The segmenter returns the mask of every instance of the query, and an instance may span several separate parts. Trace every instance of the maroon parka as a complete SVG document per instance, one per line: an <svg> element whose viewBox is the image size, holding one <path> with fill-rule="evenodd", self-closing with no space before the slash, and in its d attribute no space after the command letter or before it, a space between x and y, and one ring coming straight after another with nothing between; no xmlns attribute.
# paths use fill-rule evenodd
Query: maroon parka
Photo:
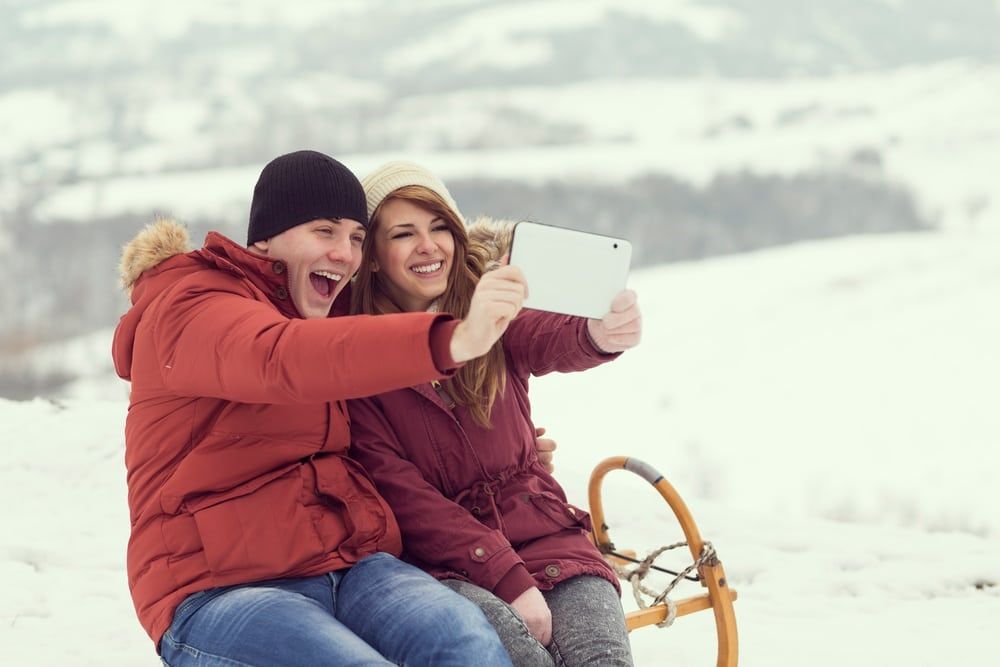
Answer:
<svg viewBox="0 0 1000 667"><path fill-rule="evenodd" d="M586 334L586 319L525 310L512 322L502 339L508 381L504 395L498 395L492 410L490 430L477 425L464 405L451 407L430 382L364 399L348 401L352 422L352 456L363 465L393 509L403 534L404 557L437 577L465 579L491 591L509 603L533 584L543 591L570 577L585 574L603 577L618 587L616 576L589 539L590 519L584 511L568 503L562 488L537 460L536 439L528 398L528 380L531 375L584 370L616 357L596 350Z"/></svg>
<svg viewBox="0 0 1000 667"><path fill-rule="evenodd" d="M156 645L171 622L175 608L187 595L204 589L281 577L311 576L346 567L377 551L400 554L400 536L391 512L360 465L346 456L350 435L345 399L441 378L453 362L433 353L447 347L455 322L451 318L427 314L301 319L290 299L285 264L252 253L221 235L210 233L203 248L186 253L187 235L177 224L162 220L139 235L127 248L123 279L131 291L132 307L122 318L115 333L113 356L118 374L131 382L125 453L131 526L127 557L128 582L140 621Z"/></svg>

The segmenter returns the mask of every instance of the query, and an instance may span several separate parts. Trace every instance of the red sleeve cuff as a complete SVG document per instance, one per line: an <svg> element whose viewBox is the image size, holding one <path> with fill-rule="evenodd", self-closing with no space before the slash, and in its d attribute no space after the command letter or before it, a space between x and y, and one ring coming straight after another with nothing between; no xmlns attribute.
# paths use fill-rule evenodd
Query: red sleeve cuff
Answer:
<svg viewBox="0 0 1000 667"><path fill-rule="evenodd" d="M536 586L535 580L523 564L519 563L512 567L508 572L496 585L493 590L494 594L508 604L512 602L524 592L530 588Z"/></svg>
<svg viewBox="0 0 1000 667"><path fill-rule="evenodd" d="M580 327L584 335L580 336L578 333L578 339L583 347L583 349L596 356L603 358L611 359L616 358L623 353L617 352L612 353L606 352L599 347L593 339L590 333L588 323L586 318L580 318L581 322Z"/></svg>
<svg viewBox="0 0 1000 667"><path fill-rule="evenodd" d="M451 339L460 321L448 316L441 316L432 323L430 330L430 345L433 362L438 370L444 375L450 375L463 364L454 361L450 353Z"/></svg>

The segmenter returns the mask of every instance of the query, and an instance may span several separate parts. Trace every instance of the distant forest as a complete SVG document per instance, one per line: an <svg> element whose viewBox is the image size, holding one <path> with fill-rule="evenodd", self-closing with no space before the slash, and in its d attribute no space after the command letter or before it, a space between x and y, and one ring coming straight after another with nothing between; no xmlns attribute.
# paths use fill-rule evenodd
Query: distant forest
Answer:
<svg viewBox="0 0 1000 667"><path fill-rule="evenodd" d="M740 252L804 240L849 235L930 229L934 225L919 212L911 192L880 179L842 172L814 172L791 176L764 176L746 172L722 175L700 188L664 175L647 175L619 185L556 182L534 185L510 181L481 180L451 181L450 189L468 219L480 214L517 219L527 219L624 237L634 242L633 268ZM0 329L0 397L19 398L47 392L70 379L69 372L38 374L29 363L31 348L39 343L57 341L114 325L128 305L117 284L117 267L121 246L154 217L151 210L148 216L101 220L85 225L74 223L36 223L27 212L6 224L7 250L1 251L0 278L9 287L4 298L4 320ZM239 241L245 237L244 220L187 220L193 243L199 244L209 229L216 229Z"/></svg>

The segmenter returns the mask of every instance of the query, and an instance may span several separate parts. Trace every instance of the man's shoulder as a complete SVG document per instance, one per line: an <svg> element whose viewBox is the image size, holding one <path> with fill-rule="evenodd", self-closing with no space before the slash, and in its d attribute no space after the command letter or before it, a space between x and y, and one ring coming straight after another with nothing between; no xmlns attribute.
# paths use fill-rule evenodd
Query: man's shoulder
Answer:
<svg viewBox="0 0 1000 667"><path fill-rule="evenodd" d="M221 295L238 295L254 299L257 295L253 283L246 277L223 267L201 262L198 266L190 268L186 274L178 278L168 290L173 295L209 294L214 293Z"/></svg>

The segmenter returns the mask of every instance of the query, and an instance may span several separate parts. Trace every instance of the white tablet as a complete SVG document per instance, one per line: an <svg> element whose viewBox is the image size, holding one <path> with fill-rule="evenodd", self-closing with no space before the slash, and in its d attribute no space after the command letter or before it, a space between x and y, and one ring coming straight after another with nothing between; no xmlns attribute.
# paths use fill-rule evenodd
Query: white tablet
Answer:
<svg viewBox="0 0 1000 667"><path fill-rule="evenodd" d="M577 230L530 222L520 222L515 225L510 253L510 264L519 267L525 275L528 287L528 296L523 305L527 308L599 319L609 311L612 300L626 285L629 271L632 247L627 240Z"/></svg>

